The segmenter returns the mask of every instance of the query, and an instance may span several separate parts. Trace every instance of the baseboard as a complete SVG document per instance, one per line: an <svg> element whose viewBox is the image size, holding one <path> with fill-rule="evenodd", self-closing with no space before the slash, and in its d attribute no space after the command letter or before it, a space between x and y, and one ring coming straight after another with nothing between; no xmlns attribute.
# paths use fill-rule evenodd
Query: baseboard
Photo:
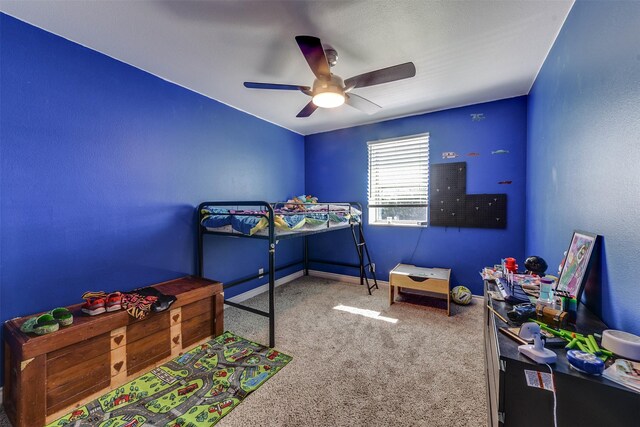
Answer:
<svg viewBox="0 0 640 427"><path fill-rule="evenodd" d="M267 283L264 284L245 292L228 299L231 302L239 303L246 300L268 291L269 284ZM284 284L292 281L304 275L304 271L300 270L276 280L274 284L276 288L277 287Z"/></svg>
<svg viewBox="0 0 640 427"><path fill-rule="evenodd" d="M359 276L353 276L327 272L316 270L309 270L309 275L311 276L329 279L337 281L356 284L360 285L360 280ZM377 280L377 283L380 285L388 286L388 281Z"/></svg>
<svg viewBox="0 0 640 427"><path fill-rule="evenodd" d="M309 270L309 275L338 281L356 284L360 284L359 276L353 276L334 273L321 271L317 270ZM480 302L484 301L484 295L472 295L472 299L476 299ZM388 281L377 280L378 284L384 286L390 286Z"/></svg>
<svg viewBox="0 0 640 427"><path fill-rule="evenodd" d="M360 284L360 280L359 276L354 276L332 273L316 270L309 270L309 275L311 276L324 278L347 283ZM268 291L268 282L255 288L228 299L231 302L239 303L263 293ZM283 277L275 281L275 287L279 286L292 281L304 275L304 271L300 270L289 275ZM388 282L384 281L378 280L378 285L388 286Z"/></svg>
<svg viewBox="0 0 640 427"><path fill-rule="evenodd" d="M308 271L310 276L318 277L342 282L360 285L360 280L359 276L354 276L334 273L311 269ZM266 283L229 299L232 302L239 303L246 300L268 291L268 283ZM304 271L301 270L281 278L275 281L275 285L276 287L292 281L304 275ZM478 302L484 302L484 296L472 295L472 298L478 300ZM390 285L388 281L377 280L378 284L387 287ZM0 395L0 405L2 398Z"/></svg>

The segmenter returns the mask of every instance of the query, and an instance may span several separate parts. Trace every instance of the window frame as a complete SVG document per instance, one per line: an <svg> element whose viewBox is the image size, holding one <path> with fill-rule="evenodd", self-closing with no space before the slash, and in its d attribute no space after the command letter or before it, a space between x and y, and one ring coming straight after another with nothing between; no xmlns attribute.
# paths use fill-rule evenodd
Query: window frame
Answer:
<svg viewBox="0 0 640 427"><path fill-rule="evenodd" d="M429 179L430 145L430 132L421 133L367 142L368 171L367 192L368 224L376 226L428 227L429 215ZM418 172L424 175L424 180L418 178L418 183L414 184L418 187L417 191L409 195L409 202L403 204L397 199L387 204L379 202L376 198L380 198L380 189L375 187L372 181L372 174L380 178L380 168L376 170L376 166L373 161L375 146L378 145L379 150L383 149L382 144L390 145L391 143L402 144L409 144L405 151L415 150L417 146L426 145L424 154L427 158L417 163ZM424 209L419 219L389 219L390 217L382 218L382 210L386 208L412 208L412 207ZM412 182L400 182L400 187L412 184ZM404 167L404 163L397 166ZM421 192L424 187L424 194ZM399 156L405 154L401 152Z"/></svg>

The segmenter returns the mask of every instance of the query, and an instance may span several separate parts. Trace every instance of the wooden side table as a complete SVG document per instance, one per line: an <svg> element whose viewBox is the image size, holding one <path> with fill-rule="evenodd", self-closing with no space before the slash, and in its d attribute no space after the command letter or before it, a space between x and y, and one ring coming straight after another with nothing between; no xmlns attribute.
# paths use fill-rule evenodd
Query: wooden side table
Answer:
<svg viewBox="0 0 640 427"><path fill-rule="evenodd" d="M395 299L395 288L397 287L425 291L431 296L447 300L447 315L450 316L450 269L440 268L424 268L406 264L398 264L390 273L389 300L389 304L392 305Z"/></svg>

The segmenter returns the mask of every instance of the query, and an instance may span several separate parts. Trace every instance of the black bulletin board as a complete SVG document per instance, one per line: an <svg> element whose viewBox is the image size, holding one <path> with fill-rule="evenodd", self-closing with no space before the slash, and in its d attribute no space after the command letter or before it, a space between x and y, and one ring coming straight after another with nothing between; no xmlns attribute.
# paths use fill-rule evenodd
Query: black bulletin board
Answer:
<svg viewBox="0 0 640 427"><path fill-rule="evenodd" d="M489 228L506 228L507 222L506 214L507 194L466 194L466 162L456 162L455 163L433 164L430 169L430 226Z"/></svg>

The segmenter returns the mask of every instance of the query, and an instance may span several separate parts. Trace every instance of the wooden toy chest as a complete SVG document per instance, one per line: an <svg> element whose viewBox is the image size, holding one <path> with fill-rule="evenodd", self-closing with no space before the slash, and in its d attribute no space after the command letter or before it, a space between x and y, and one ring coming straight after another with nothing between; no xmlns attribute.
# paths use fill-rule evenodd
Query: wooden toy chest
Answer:
<svg viewBox="0 0 640 427"><path fill-rule="evenodd" d="M5 350L3 403L7 414L14 427L40 427L111 390L178 355L188 348L223 333L223 291L221 283L201 278L186 277L154 285L161 293L177 296L177 300L165 312L153 313L139 321L123 310L89 317L81 312L80 304L68 307L74 313L74 323L50 334L39 336L21 333L20 326L31 316L10 320L5 323Z"/></svg>

